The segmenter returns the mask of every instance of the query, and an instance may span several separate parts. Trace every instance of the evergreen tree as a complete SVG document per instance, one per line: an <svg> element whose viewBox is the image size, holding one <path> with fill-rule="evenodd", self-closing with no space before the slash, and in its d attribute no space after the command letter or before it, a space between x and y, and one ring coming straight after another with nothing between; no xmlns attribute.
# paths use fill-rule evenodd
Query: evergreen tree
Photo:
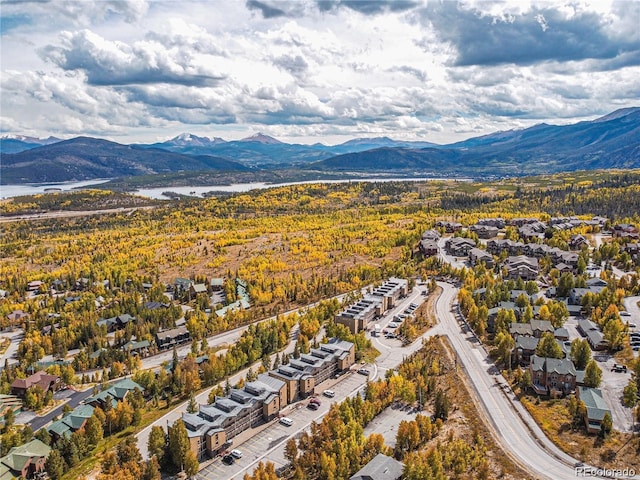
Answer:
<svg viewBox="0 0 640 480"><path fill-rule="evenodd" d="M45 469L51 479L52 480L60 480L64 474L66 469L66 465L64 460L60 453L60 451L54 448L51 451L45 462Z"/></svg>
<svg viewBox="0 0 640 480"><path fill-rule="evenodd" d="M194 396L191 392L189 403L187 407L187 412L193 414L198 412L198 405Z"/></svg>
<svg viewBox="0 0 640 480"><path fill-rule="evenodd" d="M168 434L169 442L168 449L171 460L174 466L180 470L184 470L185 459L190 448L190 444L187 431L185 426L181 419L177 419L169 430L169 436Z"/></svg>
<svg viewBox="0 0 640 480"><path fill-rule="evenodd" d="M160 464L163 462L167 445L167 438L163 428L159 426L152 426L149 436L147 445L149 454L151 456L155 456Z"/></svg>
<svg viewBox="0 0 640 480"><path fill-rule="evenodd" d="M160 466L158 460L154 455L146 463L143 475L142 480L161 480L161 475Z"/></svg>

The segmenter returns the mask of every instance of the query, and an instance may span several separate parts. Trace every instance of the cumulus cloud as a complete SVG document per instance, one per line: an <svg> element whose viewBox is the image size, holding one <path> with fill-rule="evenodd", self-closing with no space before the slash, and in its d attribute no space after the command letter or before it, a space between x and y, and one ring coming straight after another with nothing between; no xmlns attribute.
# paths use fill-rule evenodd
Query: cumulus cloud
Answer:
<svg viewBox="0 0 640 480"><path fill-rule="evenodd" d="M119 85L153 83L171 83L202 86L211 85L224 77L209 64L199 62L193 53L184 49L175 49L153 40L135 42L132 46L122 42L109 41L88 30L84 30L77 32L63 32L62 37L62 46L49 45L41 50L42 57L54 63L66 71L82 71L86 73L88 82L93 85Z"/></svg>
<svg viewBox="0 0 640 480"><path fill-rule="evenodd" d="M637 42L631 39L613 36L609 30L609 20L591 11L574 11L570 16L560 9L551 7L534 7L529 11L516 14L491 14L472 8L466 8L454 2L432 3L422 12L423 20L434 27L439 37L454 46L457 53L455 64L459 66L474 65L492 65L510 63L525 65L548 61L564 61L591 59L612 59L623 53L638 52L640 48ZM638 10L634 5L631 10Z"/></svg>

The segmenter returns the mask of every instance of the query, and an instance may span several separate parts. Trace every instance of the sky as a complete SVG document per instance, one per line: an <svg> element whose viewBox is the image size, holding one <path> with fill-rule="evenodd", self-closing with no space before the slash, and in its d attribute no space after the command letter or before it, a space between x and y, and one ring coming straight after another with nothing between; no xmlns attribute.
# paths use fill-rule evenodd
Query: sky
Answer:
<svg viewBox="0 0 640 480"><path fill-rule="evenodd" d="M260 132L290 143L339 143L352 138L386 136L398 140L416 140L445 144L498 131L523 128L539 123L566 124L596 118L620 108L640 106L640 0L551 1L309 0L211 0L205 1L163 0L0 0L0 133L63 138L85 135L126 143L150 143L166 140L184 132L233 141Z"/></svg>

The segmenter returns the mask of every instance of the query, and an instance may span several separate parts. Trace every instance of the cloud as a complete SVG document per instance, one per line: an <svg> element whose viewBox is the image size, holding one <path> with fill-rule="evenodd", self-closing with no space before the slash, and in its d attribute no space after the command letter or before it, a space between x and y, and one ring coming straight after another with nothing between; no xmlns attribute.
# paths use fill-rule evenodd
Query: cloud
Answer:
<svg viewBox="0 0 640 480"><path fill-rule="evenodd" d="M421 12L423 20L434 27L439 38L454 46L457 53L455 61L456 66L481 65L494 65L510 63L521 65L527 65L548 61L562 62L589 59L613 59L621 54L640 51L638 43L632 39L617 37L609 31L610 20L592 11L576 11L569 15L560 9L551 7L533 7L530 11L514 14L490 14L474 8L468 10L453 2L444 2L430 5ZM631 10L637 10L637 6L631 6Z"/></svg>
<svg viewBox="0 0 640 480"><path fill-rule="evenodd" d="M84 71L90 85L119 85L164 83L203 86L212 85L225 77L214 70L210 64L199 61L193 53L186 49L172 48L153 39L139 42L129 45L122 42L109 41L88 30L84 30L77 32L63 32L62 37L63 46L49 45L40 51L42 57L52 62L67 71Z"/></svg>
<svg viewBox="0 0 640 480"><path fill-rule="evenodd" d="M421 3L417 1L407 0L391 0L387 1L373 0L318 0L317 4L319 9L324 12L334 10L343 7L353 10L366 15L375 15L387 12L401 12L413 9Z"/></svg>

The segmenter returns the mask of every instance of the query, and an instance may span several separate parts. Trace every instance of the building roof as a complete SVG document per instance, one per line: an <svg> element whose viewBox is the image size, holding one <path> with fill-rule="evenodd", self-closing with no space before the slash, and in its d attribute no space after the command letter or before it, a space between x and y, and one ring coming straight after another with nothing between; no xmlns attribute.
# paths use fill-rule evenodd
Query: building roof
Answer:
<svg viewBox="0 0 640 480"><path fill-rule="evenodd" d="M403 464L392 458L383 454L379 453L361 469L352 476L351 475L350 480L397 480L402 476L403 468Z"/></svg>
<svg viewBox="0 0 640 480"><path fill-rule="evenodd" d="M534 351L537 347L539 342L539 338L530 336L518 336L515 342L515 348L530 351Z"/></svg>
<svg viewBox="0 0 640 480"><path fill-rule="evenodd" d="M13 388L27 389L36 385L39 385L44 391L48 390L51 383L56 383L61 379L57 376L48 374L43 371L39 371L24 379L15 379L11 385L12 389Z"/></svg>
<svg viewBox="0 0 640 480"><path fill-rule="evenodd" d="M576 374L577 376L575 367L572 361L568 359L559 359L544 357L533 355L531 359L531 367L533 371L545 371L548 373L556 373L560 375L572 374L575 378Z"/></svg>
<svg viewBox="0 0 640 480"><path fill-rule="evenodd" d="M127 393L136 389L136 388L143 392L143 388L138 384L132 380L127 378L120 381L99 393L93 397L90 398L85 402L90 403L96 401L102 403L106 403L110 397L112 402L115 405L118 401L123 400Z"/></svg>
<svg viewBox="0 0 640 480"><path fill-rule="evenodd" d="M602 421L606 413L611 414L608 406L602 395L602 391L596 388L578 387L578 397L586 405L588 420L593 420Z"/></svg>
<svg viewBox="0 0 640 480"><path fill-rule="evenodd" d="M13 447L5 457L0 458L0 463L1 463L13 471L21 472L23 468L35 458L40 458L47 457L52 449L37 438L27 443L18 447Z"/></svg>

